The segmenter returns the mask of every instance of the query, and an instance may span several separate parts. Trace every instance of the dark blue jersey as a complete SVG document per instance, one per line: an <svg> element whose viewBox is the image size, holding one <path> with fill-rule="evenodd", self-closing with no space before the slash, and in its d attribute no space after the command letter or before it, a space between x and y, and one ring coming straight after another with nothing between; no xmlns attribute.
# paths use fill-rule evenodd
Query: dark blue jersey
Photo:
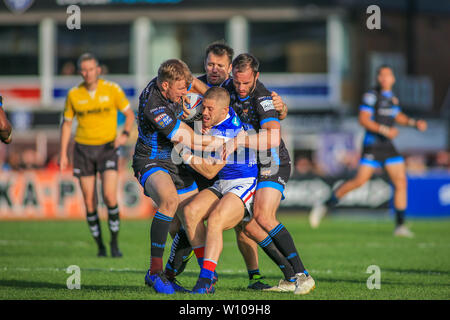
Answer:
<svg viewBox="0 0 450 320"><path fill-rule="evenodd" d="M139 133L135 149L135 157L154 159L161 159L163 160L171 158L171 152L173 148L173 144L170 140L176 132L180 126L180 119L182 112L182 106L178 103L172 102L163 96L156 83L156 78L154 78L141 93L139 99L139 107L137 117L138 133Z"/></svg>
<svg viewBox="0 0 450 320"><path fill-rule="evenodd" d="M397 99L391 91L386 91L378 92L374 90L366 92L363 96L362 103L360 106L360 111L365 111L370 113L373 121L385 126L390 127L394 126L396 117L401 110L398 105ZM364 146L369 145L386 142L389 138L379 134L366 130L363 142Z"/></svg>
<svg viewBox="0 0 450 320"><path fill-rule="evenodd" d="M222 86L229 91L231 100L230 103L242 122L249 124L253 127L256 132L259 132L263 124L271 121L275 121L279 122L278 113L275 109L270 91L266 89L264 85L258 80L257 80L255 88L248 97L241 99L236 91L233 82L230 78ZM282 165L290 163L290 159L288 151L282 138L278 148L272 148L267 151L267 158L260 156L264 153L259 150L259 163L264 166L267 165Z"/></svg>

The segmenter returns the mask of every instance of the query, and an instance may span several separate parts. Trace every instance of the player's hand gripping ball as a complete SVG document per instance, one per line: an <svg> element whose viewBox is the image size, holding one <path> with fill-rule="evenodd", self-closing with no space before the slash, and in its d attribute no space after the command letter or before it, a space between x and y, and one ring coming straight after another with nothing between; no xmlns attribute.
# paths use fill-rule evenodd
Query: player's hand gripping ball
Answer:
<svg viewBox="0 0 450 320"><path fill-rule="evenodd" d="M203 96L199 94L195 93L188 93L183 99L183 101L184 109L188 111L189 112L187 116L182 118L186 122L193 122L201 119L202 115L202 111L203 109L202 104ZM187 113L186 111L185 114Z"/></svg>

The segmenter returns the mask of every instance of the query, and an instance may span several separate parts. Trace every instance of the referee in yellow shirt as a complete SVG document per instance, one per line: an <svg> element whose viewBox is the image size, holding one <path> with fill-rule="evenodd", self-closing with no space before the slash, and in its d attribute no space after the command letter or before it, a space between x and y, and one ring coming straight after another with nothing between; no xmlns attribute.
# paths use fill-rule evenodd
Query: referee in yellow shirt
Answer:
<svg viewBox="0 0 450 320"><path fill-rule="evenodd" d="M85 53L78 59L78 67L84 81L69 91L64 110L64 117L61 129L60 152L60 169L64 170L68 164L67 151L71 135L72 121L76 116L78 124L76 129L73 159L73 173L79 180L87 213L87 221L92 235L98 246L98 257L106 257L106 249L103 243L99 219L97 212L96 179L97 171L101 174L103 199L108 209L108 224L111 235L111 257L122 257L118 244L118 236L120 220L117 200L118 164L118 148L126 142L134 122L134 113L122 89L116 83L100 79L101 70L97 58L89 53ZM123 130L120 135L116 135L117 125L117 110L123 113L126 118Z"/></svg>

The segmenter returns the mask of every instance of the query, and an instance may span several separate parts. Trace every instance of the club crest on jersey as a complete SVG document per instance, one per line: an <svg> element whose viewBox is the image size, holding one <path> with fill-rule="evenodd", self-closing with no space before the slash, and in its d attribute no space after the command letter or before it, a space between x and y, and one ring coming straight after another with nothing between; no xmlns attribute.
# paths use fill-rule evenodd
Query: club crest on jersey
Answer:
<svg viewBox="0 0 450 320"><path fill-rule="evenodd" d="M4 0L4 2L9 9L14 13L20 14L21 13L25 12L34 2L34 0Z"/></svg>
<svg viewBox="0 0 450 320"><path fill-rule="evenodd" d="M160 114L156 117L154 119L155 122L159 122L163 118L168 115L165 113L161 113L163 114Z"/></svg>

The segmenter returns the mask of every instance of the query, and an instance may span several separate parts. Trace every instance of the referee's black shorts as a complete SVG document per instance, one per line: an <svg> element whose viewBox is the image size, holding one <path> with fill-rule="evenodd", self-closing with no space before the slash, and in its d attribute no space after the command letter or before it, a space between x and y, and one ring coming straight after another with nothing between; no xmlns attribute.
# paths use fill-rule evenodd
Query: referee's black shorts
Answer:
<svg viewBox="0 0 450 320"><path fill-rule="evenodd" d="M74 148L74 157L73 161L74 163L73 174L77 177L96 175L97 172L102 173L107 170L118 170L118 156L119 152L118 148L114 148L114 142L110 142L102 145L87 145L75 143Z"/></svg>

